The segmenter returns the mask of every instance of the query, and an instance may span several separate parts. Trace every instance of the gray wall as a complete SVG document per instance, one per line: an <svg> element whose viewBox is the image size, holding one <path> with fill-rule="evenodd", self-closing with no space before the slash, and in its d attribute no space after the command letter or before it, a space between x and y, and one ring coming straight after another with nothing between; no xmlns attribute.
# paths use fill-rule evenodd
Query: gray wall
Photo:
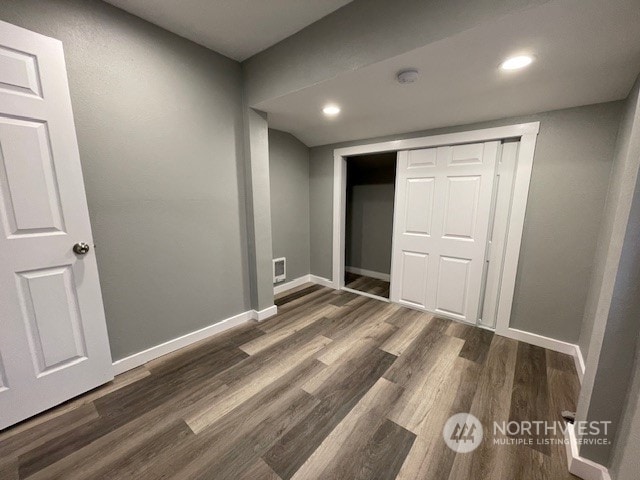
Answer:
<svg viewBox="0 0 640 480"><path fill-rule="evenodd" d="M511 319L511 327L574 343L579 337L600 224L603 211L621 110L622 101L543 113L529 116L381 138L311 148L311 269L313 274L331 278L333 148L401 138L406 138L535 121L541 121L534 162Z"/></svg>
<svg viewBox="0 0 640 480"><path fill-rule="evenodd" d="M615 157L602 225L599 236L594 269L586 305L583 328L578 342L584 358L588 359L590 343L594 333L601 338L602 330L595 333L594 328L598 314L604 319L608 311L621 249L624 230L629 212L639 160L630 155L630 148L640 140L633 137L633 130L639 128L638 110L640 82L638 80L625 103L616 145ZM603 330L604 323L600 322Z"/></svg>
<svg viewBox="0 0 640 480"><path fill-rule="evenodd" d="M269 161L270 169L273 258L286 257L287 261L287 282L310 273L310 238L309 215L309 148L291 134L276 130L269 129Z"/></svg>
<svg viewBox="0 0 640 480"><path fill-rule="evenodd" d="M616 480L637 480L640 469L640 354L640 344L637 343L636 350L636 361L631 371L633 379L629 389L626 404L624 408L620 424L618 435L615 441L613 458L609 470L612 478Z"/></svg>
<svg viewBox="0 0 640 480"><path fill-rule="evenodd" d="M247 231L247 239L249 263L249 278L252 309L259 311L272 306L274 301L272 281L272 253L270 187L267 114L247 107L243 103L243 128Z"/></svg>
<svg viewBox="0 0 640 480"><path fill-rule="evenodd" d="M613 441L620 426L625 424L621 419L636 363L637 340L640 334L640 208L640 180L638 173L640 162L640 78L627 101L619 133L611 183L600 240L592 284L581 340L590 339L585 376L578 406L578 419L583 420L608 420L613 422L609 439ZM610 465L613 447L609 445L585 445L580 448L580 455L605 465ZM636 445L636 456L640 456L640 446ZM629 401L633 403L637 400L633 396Z"/></svg>
<svg viewBox="0 0 640 480"><path fill-rule="evenodd" d="M347 199L345 241L345 262L347 266L386 274L390 274L391 264L393 220L395 187L396 153L350 158L347 162Z"/></svg>
<svg viewBox="0 0 640 480"><path fill-rule="evenodd" d="M242 78L239 64L97 0L3 0L0 4L0 19L61 40L64 44L72 102L98 262L113 357L118 359L249 309L249 297L242 179Z"/></svg>

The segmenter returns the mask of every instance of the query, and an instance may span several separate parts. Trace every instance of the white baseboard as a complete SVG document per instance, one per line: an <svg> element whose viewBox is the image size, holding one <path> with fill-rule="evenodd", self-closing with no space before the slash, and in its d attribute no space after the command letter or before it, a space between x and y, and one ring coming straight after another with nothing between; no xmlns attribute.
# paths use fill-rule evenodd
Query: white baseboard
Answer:
<svg viewBox="0 0 640 480"><path fill-rule="evenodd" d="M336 288L332 280L331 280L321 277L314 275L310 275L310 282L327 287L332 288Z"/></svg>
<svg viewBox="0 0 640 480"><path fill-rule="evenodd" d="M508 327L505 331L495 332L503 336L551 350L570 355L573 357L579 379L582 383L585 367L580 349L578 345L554 339L540 335Z"/></svg>
<svg viewBox="0 0 640 480"><path fill-rule="evenodd" d="M279 294L286 291L297 287L306 283L311 283L320 285L335 289L334 283L330 280L325 278L314 275L309 274L295 279L289 282L283 284L275 285L274 288L274 294Z"/></svg>
<svg viewBox="0 0 640 480"><path fill-rule="evenodd" d="M260 322L269 318L277 314L277 306L273 305L264 309L259 311L251 310L252 318Z"/></svg>
<svg viewBox="0 0 640 480"><path fill-rule="evenodd" d="M386 281L390 281L390 274L383 273L360 268L347 266L345 269L346 272L352 273Z"/></svg>
<svg viewBox="0 0 640 480"><path fill-rule="evenodd" d="M118 375L167 354L235 327L253 319L261 321L274 315L278 312L275 305L260 311L250 310L228 318L222 321L176 338L113 362L113 371L114 375Z"/></svg>
<svg viewBox="0 0 640 480"><path fill-rule="evenodd" d="M295 279L288 282L274 285L274 295L276 295L283 292L311 282L309 273L308 274Z"/></svg>
<svg viewBox="0 0 640 480"><path fill-rule="evenodd" d="M512 328L508 328L505 332L501 332L500 334L507 337L544 348L573 356L575 352L576 345L566 342L554 339L540 335Z"/></svg>
<svg viewBox="0 0 640 480"><path fill-rule="evenodd" d="M348 292L367 297L388 303L391 303L389 299L381 296L362 291L359 290L346 287L342 287L342 290Z"/></svg>
<svg viewBox="0 0 640 480"><path fill-rule="evenodd" d="M611 480L609 473L607 468L597 463L579 456L578 446L575 432L574 425L568 423L565 435L566 442L565 445L569 472L585 480Z"/></svg>

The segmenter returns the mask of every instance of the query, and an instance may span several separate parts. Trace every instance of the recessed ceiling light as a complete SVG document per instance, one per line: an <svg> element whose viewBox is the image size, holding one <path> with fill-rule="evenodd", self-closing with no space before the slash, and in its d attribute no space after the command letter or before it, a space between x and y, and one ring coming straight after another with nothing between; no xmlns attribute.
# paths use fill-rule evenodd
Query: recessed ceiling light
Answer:
<svg viewBox="0 0 640 480"><path fill-rule="evenodd" d="M503 70L515 70L524 68L530 65L534 60L533 56L527 55L521 55L517 56L511 57L505 60L499 67Z"/></svg>
<svg viewBox="0 0 640 480"><path fill-rule="evenodd" d="M339 114L341 110L339 106L333 105L326 105L323 109L323 113L328 116L335 116Z"/></svg>

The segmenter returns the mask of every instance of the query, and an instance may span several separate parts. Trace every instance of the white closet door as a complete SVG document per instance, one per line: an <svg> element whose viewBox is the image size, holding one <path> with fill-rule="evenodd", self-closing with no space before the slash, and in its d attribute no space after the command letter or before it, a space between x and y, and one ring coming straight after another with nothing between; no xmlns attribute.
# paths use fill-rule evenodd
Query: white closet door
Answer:
<svg viewBox="0 0 640 480"><path fill-rule="evenodd" d="M503 264L507 235L515 172L519 142L513 141L502 144L494 181L494 200L493 217L490 221L490 228L488 236L488 252L486 260L486 282L484 292L483 307L479 324L489 328L495 328L496 323Z"/></svg>
<svg viewBox="0 0 640 480"><path fill-rule="evenodd" d="M4 428L104 383L113 378L108 340L95 256L92 248L72 251L75 243L93 245L61 42L0 21L0 429Z"/></svg>
<svg viewBox="0 0 640 480"><path fill-rule="evenodd" d="M399 152L397 170L393 247L391 300L405 305L472 323L477 323L482 283L495 168L499 142L488 142Z"/></svg>

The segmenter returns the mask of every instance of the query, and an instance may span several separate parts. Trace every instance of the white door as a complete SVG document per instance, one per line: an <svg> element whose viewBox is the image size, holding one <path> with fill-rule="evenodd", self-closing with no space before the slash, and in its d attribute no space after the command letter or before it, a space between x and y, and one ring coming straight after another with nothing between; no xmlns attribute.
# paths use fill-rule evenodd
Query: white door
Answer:
<svg viewBox="0 0 640 480"><path fill-rule="evenodd" d="M398 152L393 245L391 301L476 324L481 292L496 159L499 142L487 142Z"/></svg>
<svg viewBox="0 0 640 480"><path fill-rule="evenodd" d="M92 248L85 254L74 254L73 244L84 242L93 248L93 243L73 120L62 46L61 42L0 21L0 430L106 382L113 378L108 340L95 256Z"/></svg>

